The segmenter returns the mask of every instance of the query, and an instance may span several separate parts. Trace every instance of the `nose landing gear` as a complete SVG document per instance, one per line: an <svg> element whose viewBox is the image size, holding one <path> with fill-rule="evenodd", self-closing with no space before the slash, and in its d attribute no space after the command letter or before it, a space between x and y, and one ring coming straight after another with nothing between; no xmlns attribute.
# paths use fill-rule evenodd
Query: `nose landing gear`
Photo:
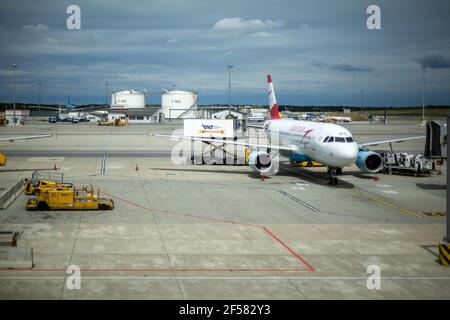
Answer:
<svg viewBox="0 0 450 320"><path fill-rule="evenodd" d="M338 183L338 178L335 176L338 174L342 174L342 168L330 167L329 166L327 170L328 180L328 184L331 185L337 185Z"/></svg>

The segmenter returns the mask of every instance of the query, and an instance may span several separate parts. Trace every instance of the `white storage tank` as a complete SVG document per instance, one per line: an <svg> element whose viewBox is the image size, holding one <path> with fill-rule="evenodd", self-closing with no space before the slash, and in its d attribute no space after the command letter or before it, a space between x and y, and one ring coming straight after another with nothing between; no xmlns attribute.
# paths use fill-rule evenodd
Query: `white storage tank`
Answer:
<svg viewBox="0 0 450 320"><path fill-rule="evenodd" d="M166 119L176 119L197 118L197 104L198 94L195 92L180 90L167 90L162 93L162 111Z"/></svg>
<svg viewBox="0 0 450 320"><path fill-rule="evenodd" d="M134 109L145 108L145 92L140 92L133 90L125 90L123 91L117 91L112 93L111 98L111 109Z"/></svg>

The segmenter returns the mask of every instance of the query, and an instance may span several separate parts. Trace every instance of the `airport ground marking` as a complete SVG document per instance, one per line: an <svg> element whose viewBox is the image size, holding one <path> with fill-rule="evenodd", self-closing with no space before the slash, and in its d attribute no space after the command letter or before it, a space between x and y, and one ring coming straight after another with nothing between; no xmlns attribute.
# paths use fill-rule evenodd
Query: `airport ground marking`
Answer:
<svg viewBox="0 0 450 320"><path fill-rule="evenodd" d="M423 215L417 212L403 208L393 203L383 200L380 199L365 193L358 190L352 190L348 192L350 192L355 193L353 194L359 195L385 205L399 210L403 212L416 217L421 218L423 217Z"/></svg>
<svg viewBox="0 0 450 320"><path fill-rule="evenodd" d="M267 227L263 225L253 224L244 223L230 220L227 220L209 217L191 214L159 210L155 209L148 208L144 206L108 193L102 190L101 192L110 197L115 198L128 204L133 205L146 210L150 210L154 213L163 214L179 215L202 219L212 220L218 222L243 225L260 228L266 232L270 237L279 243L299 261L303 264L308 268L307 270L303 269L271 269L273 268L265 269L219 269L205 270L208 271L218 270L221 271L258 271L262 272L267 271L267 272L276 271L288 272L291 271L295 272L302 271L315 271L317 270L298 254L294 251L285 243L273 234Z"/></svg>
<svg viewBox="0 0 450 320"><path fill-rule="evenodd" d="M202 273L207 272L225 272L236 273L241 272L245 273L250 272L281 272L290 273L307 272L316 271L316 270L300 268L294 268L290 269L286 268L275 268L253 269L219 268L168 268L150 268L134 269L128 268L130 269L80 269L81 272L92 273L156 273L189 272L195 273L196 272ZM67 269L0 269L0 272L7 272L12 273L17 272L38 273L40 272L45 273L49 273L58 272L65 273Z"/></svg>
<svg viewBox="0 0 450 320"><path fill-rule="evenodd" d="M152 268L134 269L81 269L82 272L163 272L307 272L316 271L315 268L279 238L264 225L252 224L216 218L192 214L168 211L149 208L129 200L114 195L102 190L101 193L130 205L152 212L152 214L166 215L167 214L181 216L231 224L242 225L260 228L262 230L289 252L299 262L307 268L294 268L290 269L286 268L268 268L256 269L222 268L215 269L195 268L168 268L156 269ZM65 272L65 269L0 269L0 272L4 271L15 272Z"/></svg>
<svg viewBox="0 0 450 320"><path fill-rule="evenodd" d="M110 197L114 198L130 205L132 205L145 210L150 211L154 214L163 215L171 215L182 216L201 219L217 222L227 223L232 224L237 224L249 226L262 228L262 225L239 222L231 220L227 220L218 218L187 213L175 212L164 210L160 210L147 207L120 197L106 192L103 190L100 192Z"/></svg>
<svg viewBox="0 0 450 320"><path fill-rule="evenodd" d="M348 191L354 194L359 195L372 200L374 201L388 206L399 210L410 215L414 216L418 218L423 218L424 216L423 214L410 210L401 207L393 203L388 202L377 198L367 194L358 190L343 190ZM303 171L297 171L287 167L283 166L283 168L296 174L306 176L311 179L323 183L323 179L321 179L311 174L309 174ZM383 185L386 186L388 185Z"/></svg>
<svg viewBox="0 0 450 320"><path fill-rule="evenodd" d="M305 265L306 265L309 270L311 271L315 271L315 268L311 265L304 259L294 251L285 243L272 233L267 227L263 226L262 228L275 240L281 244L284 247L294 256L299 260Z"/></svg>
<svg viewBox="0 0 450 320"><path fill-rule="evenodd" d="M175 278L182 280L248 280L270 280L268 281L286 279L286 276L256 276L252 277L246 276L197 276L178 276ZM159 280L167 280L174 279L175 276L154 276L140 275L142 276L130 275L119 276L111 275L85 275L83 279L96 280L103 280L107 279L118 280L148 280L152 281ZM288 279L301 280L324 280L328 281L349 280L349 281L356 280L367 280L367 276L363 276L359 277L355 276L299 276L287 276ZM412 276L407 277L393 276L388 276L381 278L386 281L409 281L413 280L418 281L422 281L439 280L450 281L450 277L444 277L438 276L434 277ZM66 278L63 276L37 276L31 275L29 276L8 276L0 277L0 281L9 280L62 280ZM59 272L66 272L62 270Z"/></svg>
<svg viewBox="0 0 450 320"><path fill-rule="evenodd" d="M320 212L320 210L316 208L302 200L288 193L281 189L273 189L275 190L279 193L296 202L300 204L310 210L316 213L319 212Z"/></svg>

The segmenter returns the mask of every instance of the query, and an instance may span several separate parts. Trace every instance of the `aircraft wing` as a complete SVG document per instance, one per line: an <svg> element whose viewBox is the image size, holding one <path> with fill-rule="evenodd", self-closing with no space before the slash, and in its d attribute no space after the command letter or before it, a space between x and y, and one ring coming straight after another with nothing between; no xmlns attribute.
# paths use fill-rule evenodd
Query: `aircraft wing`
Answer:
<svg viewBox="0 0 450 320"><path fill-rule="evenodd" d="M12 137L0 138L0 141L7 141L12 142L16 140L34 139L50 137L53 135L34 135L32 136L18 136Z"/></svg>
<svg viewBox="0 0 450 320"><path fill-rule="evenodd" d="M262 126L258 125L251 125L253 124L247 125L246 123L246 127L248 128L263 129L264 129L264 126L260 125Z"/></svg>
<svg viewBox="0 0 450 320"><path fill-rule="evenodd" d="M226 140L206 138L197 137L179 136L174 135L154 134L149 134L150 136L154 136L171 138L191 140L198 141L207 142L211 142L227 144L238 145L250 147L261 148L268 148L280 150L295 151L296 151L296 147L292 145L286 145L282 146L276 145L268 145L252 143L242 141Z"/></svg>
<svg viewBox="0 0 450 320"><path fill-rule="evenodd" d="M368 142L360 143L359 144L360 147L375 146L381 144L393 143L397 143L407 141L413 140L422 139L426 138L426 136L416 136L414 137L408 137L396 139L384 140Z"/></svg>

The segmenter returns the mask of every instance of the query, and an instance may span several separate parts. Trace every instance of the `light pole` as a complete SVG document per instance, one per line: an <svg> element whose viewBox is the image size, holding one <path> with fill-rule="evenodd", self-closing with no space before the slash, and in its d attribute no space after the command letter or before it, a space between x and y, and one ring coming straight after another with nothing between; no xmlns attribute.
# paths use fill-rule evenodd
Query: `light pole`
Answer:
<svg viewBox="0 0 450 320"><path fill-rule="evenodd" d="M39 112L42 110L40 110L41 104L41 88L42 84L40 83L38 83L38 98Z"/></svg>
<svg viewBox="0 0 450 320"><path fill-rule="evenodd" d="M363 113L364 109L364 90L361 90L361 110Z"/></svg>
<svg viewBox="0 0 450 320"><path fill-rule="evenodd" d="M229 115L231 115L231 68L233 68L233 65L229 64L228 63L227 68L229 75L229 95L228 99L229 105Z"/></svg>
<svg viewBox="0 0 450 320"><path fill-rule="evenodd" d="M108 104L108 85L110 84L106 83L105 86L106 86L105 101L105 108Z"/></svg>
<svg viewBox="0 0 450 320"><path fill-rule="evenodd" d="M422 74L423 78L422 89L422 117L423 123L425 120L425 78L426 66L422 66Z"/></svg>
<svg viewBox="0 0 450 320"><path fill-rule="evenodd" d="M13 75L14 89L13 106L13 123L15 126L16 122L16 76L15 71L17 67L17 65L16 64L12 64L11 67L12 67Z"/></svg>

